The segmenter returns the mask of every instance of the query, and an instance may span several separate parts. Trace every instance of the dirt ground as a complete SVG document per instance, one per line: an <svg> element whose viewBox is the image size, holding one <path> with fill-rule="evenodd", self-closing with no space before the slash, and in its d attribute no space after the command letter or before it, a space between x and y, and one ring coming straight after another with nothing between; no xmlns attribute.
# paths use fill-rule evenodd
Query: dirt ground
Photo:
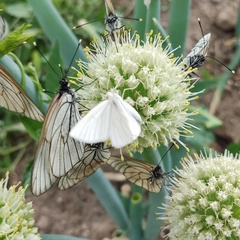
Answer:
<svg viewBox="0 0 240 240"><path fill-rule="evenodd" d="M36 225L39 229L40 233L49 233L70 235L87 238L92 240L111 239L112 233L116 230L116 226L105 211L89 186L85 182L65 191L60 191L54 188L41 196L35 197L29 192L26 199L33 201L33 205L35 210ZM227 64L233 52L232 43L233 42L234 26L236 20L238 1L234 0L230 1L226 0L203 0L199 1L195 0L192 5L192 11L190 21L187 44L187 50L190 50L202 36L198 23L197 18L201 18L203 29L205 34L211 32L212 36L211 41L211 46L208 54ZM240 81L240 69L237 69L235 74L229 80L220 104L216 110L215 114L223 121L223 125L215 131L217 138L217 142L215 146L217 150L223 150L229 142L233 141L235 142L239 140L240 132L240 103L239 99ZM207 60L205 67L215 74L221 74L225 69L221 65L212 61L210 65ZM210 93L200 101L209 106L213 95ZM168 11L164 11L161 15L165 28L167 24ZM118 4L125 4L131 6L127 0L120 0ZM170 1L161 1L168 5Z"/></svg>

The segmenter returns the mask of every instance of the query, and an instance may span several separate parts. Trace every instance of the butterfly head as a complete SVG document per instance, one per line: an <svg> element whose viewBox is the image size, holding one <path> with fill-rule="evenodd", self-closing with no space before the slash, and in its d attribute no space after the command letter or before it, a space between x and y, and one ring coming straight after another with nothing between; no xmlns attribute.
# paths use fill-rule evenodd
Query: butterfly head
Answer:
<svg viewBox="0 0 240 240"><path fill-rule="evenodd" d="M106 23L108 24L112 24L115 23L118 19L118 17L114 14L111 12L107 15L106 19Z"/></svg>
<svg viewBox="0 0 240 240"><path fill-rule="evenodd" d="M151 173L152 175L153 181L156 179L164 178L165 173L164 172L160 166L158 165L155 167L154 168Z"/></svg>
<svg viewBox="0 0 240 240"><path fill-rule="evenodd" d="M70 88L69 83L67 79L68 78L64 76L64 77L61 78L59 82L60 86L60 88L59 92L65 92L69 91Z"/></svg>

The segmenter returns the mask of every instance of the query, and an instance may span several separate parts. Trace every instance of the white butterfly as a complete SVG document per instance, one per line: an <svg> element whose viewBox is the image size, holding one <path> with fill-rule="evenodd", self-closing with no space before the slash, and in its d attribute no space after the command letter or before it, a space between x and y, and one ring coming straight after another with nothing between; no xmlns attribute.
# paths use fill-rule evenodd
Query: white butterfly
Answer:
<svg viewBox="0 0 240 240"><path fill-rule="evenodd" d="M194 69L195 68L200 68L203 64L205 60L206 54L207 56L207 51L209 46L211 34L209 33L208 33L200 39L193 49L191 51L183 60L186 70L187 69L190 67Z"/></svg>
<svg viewBox="0 0 240 240"><path fill-rule="evenodd" d="M54 183L57 179L65 175L76 164L82 159L84 152L84 144L75 140L69 136L70 129L81 119L77 106L75 97L75 93L69 86L68 80L64 77L60 81L60 89L57 95L53 99L48 109L43 126L37 149L32 175L32 193L37 196L48 190Z"/></svg>
<svg viewBox="0 0 240 240"><path fill-rule="evenodd" d="M70 136L77 140L87 143L92 144L101 142L105 142L106 140L110 140L113 147L121 148L129 144L135 140L140 135L141 131L141 125L140 127L141 118L137 111L120 97L117 93L111 91L107 93L108 99L100 103L96 106L88 113L72 128L70 132Z"/></svg>
<svg viewBox="0 0 240 240"><path fill-rule="evenodd" d="M37 107L29 97L23 89L11 75L1 66L0 67L0 106L4 107L10 111L16 112L30 118L41 122L45 119L43 114Z"/></svg>

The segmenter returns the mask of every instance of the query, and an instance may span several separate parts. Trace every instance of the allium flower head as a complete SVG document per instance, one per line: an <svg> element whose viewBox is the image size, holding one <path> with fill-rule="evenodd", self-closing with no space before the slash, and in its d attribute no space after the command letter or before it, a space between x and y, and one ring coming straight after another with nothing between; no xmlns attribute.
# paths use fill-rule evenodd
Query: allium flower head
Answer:
<svg viewBox="0 0 240 240"><path fill-rule="evenodd" d="M34 227L33 211L31 202L25 204L25 199L24 195L26 188L18 187L18 185L14 185L7 189L7 186L9 178L9 173L6 173L6 179L0 180L0 239L13 240L39 240L40 238L37 232L37 228Z"/></svg>
<svg viewBox="0 0 240 240"><path fill-rule="evenodd" d="M173 179L172 195L168 197L168 203L164 206L166 216L160 219L167 220L169 232L168 236L170 239L199 240L232 239L240 239L240 159L239 155L235 157L226 151L224 155L219 155L211 153L207 156L201 155L196 157L195 161L191 156L187 161L182 163L182 169L175 171L179 178Z"/></svg>
<svg viewBox="0 0 240 240"><path fill-rule="evenodd" d="M80 69L78 75L84 86L79 92L82 104L90 109L107 98L107 92L113 89L138 111L142 119L141 127L142 131L140 137L127 147L131 151L137 151L141 152L144 148L151 147L155 148L162 144L166 145L170 142L180 142L179 137L183 134L190 133L189 128L193 126L186 122L193 113L188 113L187 110L189 103L196 95L190 92L191 85L188 77L189 71L183 71L179 58L174 58L169 46L164 49L162 45L164 41L160 35L152 37L151 33L146 35L146 41L141 41L139 35L135 34L131 37L131 31L122 33L115 43L110 37L106 39L104 45L95 41L92 45L93 49L87 48L85 49L89 62L79 62Z"/></svg>

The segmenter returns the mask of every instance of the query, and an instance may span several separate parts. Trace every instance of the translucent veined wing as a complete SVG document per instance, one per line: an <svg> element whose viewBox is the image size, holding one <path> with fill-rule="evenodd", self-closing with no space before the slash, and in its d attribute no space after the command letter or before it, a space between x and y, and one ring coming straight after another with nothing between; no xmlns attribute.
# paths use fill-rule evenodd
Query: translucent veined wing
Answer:
<svg viewBox="0 0 240 240"><path fill-rule="evenodd" d="M199 40L198 42L188 55L183 59L183 63L184 63L186 69L190 68L188 67L195 68L200 68L203 64L205 60L206 54L207 56L207 51L209 46L211 34L209 33L208 33Z"/></svg>
<svg viewBox="0 0 240 240"><path fill-rule="evenodd" d="M141 118L137 111L120 97L117 93L111 92L107 92L108 99L100 103L96 106L74 126L70 132L70 136L77 140L87 143L92 144L101 142L105 142L106 140L110 140L113 147L120 148L125 146L129 144L135 140L140 135L141 131L141 125L140 127Z"/></svg>
<svg viewBox="0 0 240 240"><path fill-rule="evenodd" d="M103 143L99 143L99 144L90 145L86 145L84 150L84 154L81 161L74 166L65 176L60 178L58 185L59 189L63 190L67 189L81 181L82 181L92 174L100 167L110 158L111 154L109 148L106 148Z"/></svg>
<svg viewBox="0 0 240 240"><path fill-rule="evenodd" d="M60 82L61 87L57 95L55 96L50 105L46 115L37 149L32 175L32 193L35 195L39 195L47 191L58 178L63 176L77 163L82 159L84 151L84 144L75 140L69 136L70 129L81 119L76 103L74 91L69 86L67 79L63 78ZM49 176L44 180L45 175Z"/></svg>
<svg viewBox="0 0 240 240"><path fill-rule="evenodd" d="M159 165L155 165L148 163L144 161L133 159L128 158L130 159L121 160L115 157L111 157L108 161L107 159L107 163L111 166L117 171L123 174L128 180L137 185L151 192L160 192L163 182L166 178L168 174L163 171Z"/></svg>
<svg viewBox="0 0 240 240"><path fill-rule="evenodd" d="M0 106L1 106L11 111L16 112L30 118L41 122L44 120L44 116L42 113L28 96L23 89L9 73L1 66L0 67Z"/></svg>
<svg viewBox="0 0 240 240"><path fill-rule="evenodd" d="M109 33L109 35L113 36L114 31L119 30L123 27L120 20L119 19L116 15L112 4L111 0L105 0L105 7L106 11L105 22L106 29ZM112 39L115 40L115 38Z"/></svg>
<svg viewBox="0 0 240 240"><path fill-rule="evenodd" d="M31 189L32 193L36 196L38 196L45 192L56 182L57 178L53 175L52 170L48 161L49 157L49 152L51 147L51 143L43 140L43 142L41 146L41 150L38 154L37 159L35 158L34 166L33 168L31 182Z"/></svg>
<svg viewBox="0 0 240 240"><path fill-rule="evenodd" d="M5 19L3 19L0 15L0 40L4 39L7 34L8 34L9 30L8 24L7 23Z"/></svg>

